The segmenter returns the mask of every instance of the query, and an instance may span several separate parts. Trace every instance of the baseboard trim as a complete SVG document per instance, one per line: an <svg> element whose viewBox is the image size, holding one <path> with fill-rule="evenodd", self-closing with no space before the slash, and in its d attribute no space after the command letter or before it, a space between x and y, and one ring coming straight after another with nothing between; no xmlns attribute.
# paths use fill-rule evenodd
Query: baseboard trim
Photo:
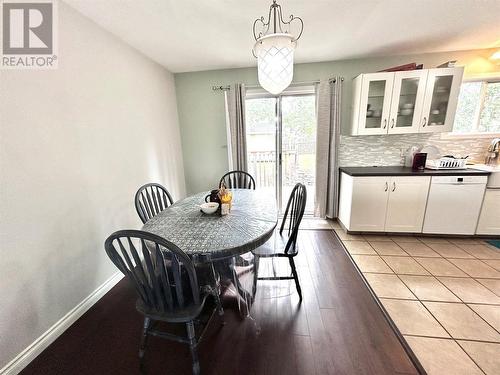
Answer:
<svg viewBox="0 0 500 375"><path fill-rule="evenodd" d="M16 375L23 369L66 330L98 301L102 297L123 278L123 273L117 272L106 281L58 321L31 344L0 370L0 375Z"/></svg>

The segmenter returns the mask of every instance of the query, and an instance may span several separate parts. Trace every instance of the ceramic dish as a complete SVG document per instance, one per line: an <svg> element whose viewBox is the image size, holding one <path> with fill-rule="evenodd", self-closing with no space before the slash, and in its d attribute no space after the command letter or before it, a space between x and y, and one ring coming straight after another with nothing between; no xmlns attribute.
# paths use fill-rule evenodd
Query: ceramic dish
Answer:
<svg viewBox="0 0 500 375"><path fill-rule="evenodd" d="M441 158L441 153L440 151L436 146L432 145L427 145L420 150L420 153L426 153L427 155L427 160L432 160Z"/></svg>
<svg viewBox="0 0 500 375"><path fill-rule="evenodd" d="M207 202L209 203L204 203L200 205L201 210L206 214L212 214L216 212L219 207L219 203L215 202Z"/></svg>

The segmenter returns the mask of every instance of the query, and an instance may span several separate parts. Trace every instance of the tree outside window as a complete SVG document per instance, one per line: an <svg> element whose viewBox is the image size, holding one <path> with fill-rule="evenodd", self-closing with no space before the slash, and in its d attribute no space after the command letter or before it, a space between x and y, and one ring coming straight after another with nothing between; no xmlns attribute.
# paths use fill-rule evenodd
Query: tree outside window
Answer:
<svg viewBox="0 0 500 375"><path fill-rule="evenodd" d="M462 83L457 108L453 130L453 133L463 134L484 133L500 133L500 81L492 81L484 80L482 81L467 81Z"/></svg>

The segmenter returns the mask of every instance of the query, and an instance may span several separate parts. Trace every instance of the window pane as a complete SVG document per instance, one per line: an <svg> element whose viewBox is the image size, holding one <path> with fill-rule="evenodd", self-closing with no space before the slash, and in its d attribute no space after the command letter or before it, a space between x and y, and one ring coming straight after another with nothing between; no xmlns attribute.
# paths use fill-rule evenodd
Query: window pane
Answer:
<svg viewBox="0 0 500 375"><path fill-rule="evenodd" d="M386 80L382 80L378 81L369 81L368 100L366 116L366 123L365 127L369 129L381 128L382 124L381 118L382 112L384 107L385 95Z"/></svg>
<svg viewBox="0 0 500 375"><path fill-rule="evenodd" d="M405 78L401 80L401 87L399 100L398 107L398 114L396 122L396 128L405 127L411 127L413 123L414 111L420 78L416 77L417 78Z"/></svg>
<svg viewBox="0 0 500 375"><path fill-rule="evenodd" d="M430 111L426 116L428 119L429 125L434 126L444 126L446 118L453 79L453 76L449 75L444 75L442 76L436 76L433 90Z"/></svg>
<svg viewBox="0 0 500 375"><path fill-rule="evenodd" d="M466 133L475 132L478 130L475 129L477 116L480 105L480 95L482 82L464 82L461 86L455 119L454 122L453 132L458 133Z"/></svg>
<svg viewBox="0 0 500 375"><path fill-rule="evenodd" d="M247 151L248 171L254 178L256 182L256 188L271 196L275 196L276 186L275 178L276 174L276 147L275 143L276 121L276 98L260 98L258 99L247 99L245 103L246 109L246 133Z"/></svg>
<svg viewBox="0 0 500 375"><path fill-rule="evenodd" d="M479 123L479 132L500 132L500 82L486 83L484 100Z"/></svg>

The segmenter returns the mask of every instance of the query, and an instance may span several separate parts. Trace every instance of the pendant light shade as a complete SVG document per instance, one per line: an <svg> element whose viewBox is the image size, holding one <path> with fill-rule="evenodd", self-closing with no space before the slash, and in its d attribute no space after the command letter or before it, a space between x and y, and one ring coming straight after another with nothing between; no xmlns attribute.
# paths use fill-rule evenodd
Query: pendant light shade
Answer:
<svg viewBox="0 0 500 375"><path fill-rule="evenodd" d="M303 22L301 18L291 15L287 22L283 18L281 6L274 0L269 9L267 21L262 17L255 20L253 27L253 32L256 42L252 51L257 60L258 66L258 77L260 85L266 90L274 95L278 95L289 86L293 78L293 69L294 53L296 46L296 42L302 34L303 28ZM290 27L294 20L300 27L295 37L291 32ZM262 30L258 31L259 25Z"/></svg>
<svg viewBox="0 0 500 375"><path fill-rule="evenodd" d="M296 43L293 41L293 37L289 34L283 34L273 34L263 37L256 42L254 49L258 63L258 76L259 82L262 87L273 95L277 95L289 86L293 78L293 64L294 52Z"/></svg>

